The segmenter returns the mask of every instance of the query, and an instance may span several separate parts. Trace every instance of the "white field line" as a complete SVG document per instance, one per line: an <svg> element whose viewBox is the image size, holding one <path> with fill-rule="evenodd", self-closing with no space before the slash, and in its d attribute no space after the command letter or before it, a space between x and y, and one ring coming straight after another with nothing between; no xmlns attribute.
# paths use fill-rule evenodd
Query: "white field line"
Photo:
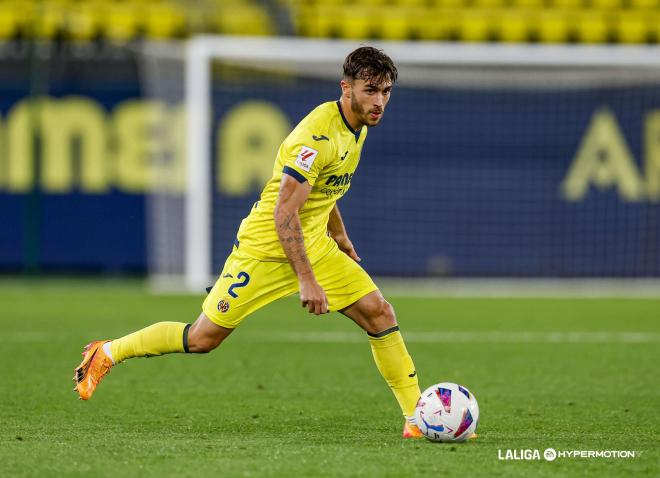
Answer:
<svg viewBox="0 0 660 478"><path fill-rule="evenodd" d="M403 335L406 342L411 343L631 343L660 343L660 333L646 332L503 332L499 331L481 332L407 332L403 331ZM280 332L266 333L260 332L258 333L251 333L248 340L264 342L323 343L363 343L368 339L364 334L353 332Z"/></svg>

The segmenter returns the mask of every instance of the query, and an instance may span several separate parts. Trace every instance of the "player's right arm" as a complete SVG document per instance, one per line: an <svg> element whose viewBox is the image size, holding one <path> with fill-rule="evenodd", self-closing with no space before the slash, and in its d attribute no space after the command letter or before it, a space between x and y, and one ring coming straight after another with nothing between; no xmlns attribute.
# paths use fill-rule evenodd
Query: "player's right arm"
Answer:
<svg viewBox="0 0 660 478"><path fill-rule="evenodd" d="M316 280L313 270L305 249L302 227L299 215L299 211L305 202L312 188L309 182L301 182L287 174L283 174L278 198L274 210L275 225L279 240L291 266L298 277L301 303L303 307L307 307L308 311L317 315L328 312L328 301L324 291Z"/></svg>

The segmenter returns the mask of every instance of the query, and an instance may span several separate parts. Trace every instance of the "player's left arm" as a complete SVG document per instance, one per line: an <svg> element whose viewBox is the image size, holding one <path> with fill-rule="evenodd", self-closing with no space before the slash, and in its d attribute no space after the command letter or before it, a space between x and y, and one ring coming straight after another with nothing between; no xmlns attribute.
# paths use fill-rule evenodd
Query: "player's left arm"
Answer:
<svg viewBox="0 0 660 478"><path fill-rule="evenodd" d="M352 243L348 236L346 229L337 204L336 203L330 213L327 230L330 236L338 245L340 249L355 261L360 262L361 258L358 256Z"/></svg>

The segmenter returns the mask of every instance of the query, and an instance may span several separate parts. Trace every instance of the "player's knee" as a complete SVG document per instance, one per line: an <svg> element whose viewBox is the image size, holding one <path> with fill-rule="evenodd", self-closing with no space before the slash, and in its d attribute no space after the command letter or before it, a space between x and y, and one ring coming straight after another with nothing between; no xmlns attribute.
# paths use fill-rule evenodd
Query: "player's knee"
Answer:
<svg viewBox="0 0 660 478"><path fill-rule="evenodd" d="M396 317L394 309L390 303L385 300L381 295L377 300L373 302L366 312L367 320L372 330L369 332L380 332L396 325Z"/></svg>
<svg viewBox="0 0 660 478"><path fill-rule="evenodd" d="M381 312L381 316L384 322L386 322L392 326L396 325L396 317L394 309L392 305L383 298Z"/></svg>

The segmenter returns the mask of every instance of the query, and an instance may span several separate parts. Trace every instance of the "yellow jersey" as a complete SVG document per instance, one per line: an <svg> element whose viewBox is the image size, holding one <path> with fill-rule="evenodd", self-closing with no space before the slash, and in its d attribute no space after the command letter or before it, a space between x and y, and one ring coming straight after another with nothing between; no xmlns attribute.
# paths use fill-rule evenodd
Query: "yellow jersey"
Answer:
<svg viewBox="0 0 660 478"><path fill-rule="evenodd" d="M306 180L312 187L311 192L299 212L307 254L312 258L316 250L322 249L323 240L327 238L327 227L329 215L335 204L350 188L352 178L358 165L362 148L367 134L367 128L363 127L357 131L353 130L345 118L339 101L322 104L309 113L296 127L281 144L275 162L272 175L250 213L242 222L238 231L237 244L240 250L257 259L268 261L287 261L276 231L274 219L274 208L279 194L280 184L283 174L288 174L303 184Z"/></svg>

